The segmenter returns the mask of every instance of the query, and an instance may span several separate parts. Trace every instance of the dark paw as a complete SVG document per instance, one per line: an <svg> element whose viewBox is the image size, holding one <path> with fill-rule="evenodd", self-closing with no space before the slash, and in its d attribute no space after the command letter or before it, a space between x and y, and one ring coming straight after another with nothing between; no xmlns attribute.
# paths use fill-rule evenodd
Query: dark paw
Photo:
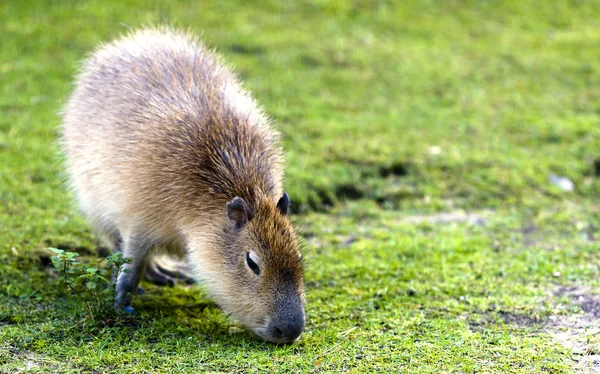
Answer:
<svg viewBox="0 0 600 374"><path fill-rule="evenodd" d="M137 314L134 308L129 304L130 300L125 300L117 299L117 300L114 305L115 310L119 313L133 314Z"/></svg>

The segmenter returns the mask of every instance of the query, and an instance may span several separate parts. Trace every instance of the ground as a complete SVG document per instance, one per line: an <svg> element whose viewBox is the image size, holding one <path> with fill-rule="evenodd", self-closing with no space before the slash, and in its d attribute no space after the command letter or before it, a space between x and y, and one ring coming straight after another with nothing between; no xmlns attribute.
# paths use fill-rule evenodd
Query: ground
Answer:
<svg viewBox="0 0 600 374"><path fill-rule="evenodd" d="M0 3L0 281L0 372L335 372L595 372L600 370L600 250L600 124L600 4L594 1L428 1L347 1L267 2L221 1L208 4L181 1L57 2L37 1ZM261 342L232 321L208 298L200 286L157 287L145 283L146 295L134 299L138 316L117 316L108 305L102 318L89 316L81 301L65 290L48 261L47 246L77 251L85 261L94 261L99 241L73 203L72 195L64 188L64 170L58 153L57 126L81 59L98 44L146 24L169 24L191 29L220 52L264 106L284 136L287 159L286 188L293 200L294 220L304 240L308 324L300 341L290 346L276 346Z"/></svg>

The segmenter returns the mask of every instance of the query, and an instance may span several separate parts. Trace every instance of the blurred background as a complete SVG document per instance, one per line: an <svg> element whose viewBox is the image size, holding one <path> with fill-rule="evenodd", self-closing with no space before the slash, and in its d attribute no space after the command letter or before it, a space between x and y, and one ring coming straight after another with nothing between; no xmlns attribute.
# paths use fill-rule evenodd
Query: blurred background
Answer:
<svg viewBox="0 0 600 374"><path fill-rule="evenodd" d="M3 147L13 149L13 140L27 133L28 143L15 144L20 152L7 161L17 163L32 152L54 165L47 139L54 136L59 111L70 90L72 79L83 57L103 41L107 41L145 24L171 24L192 30L221 53L271 115L284 135L288 159L287 185L299 211L322 210L343 199L368 199L387 208L447 209L448 200L458 207L491 206L506 203L526 204L531 197L562 197L562 191L549 181L550 175L564 176L574 183L574 195L597 196L600 159L598 113L599 53L598 6L597 2L477 1L283 1L251 2L230 0L214 2L122 1L118 2L70 1L3 1L1 8L2 31L0 104L4 114L0 120ZM55 180L45 161L35 178ZM8 180L26 187L29 181Z"/></svg>

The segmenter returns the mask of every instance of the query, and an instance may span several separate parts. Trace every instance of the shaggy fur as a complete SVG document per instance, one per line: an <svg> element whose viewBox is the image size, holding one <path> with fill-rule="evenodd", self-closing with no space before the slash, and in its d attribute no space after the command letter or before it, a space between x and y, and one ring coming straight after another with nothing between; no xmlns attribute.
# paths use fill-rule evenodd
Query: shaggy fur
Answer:
<svg viewBox="0 0 600 374"><path fill-rule="evenodd" d="M184 257L197 278L201 280L218 303L261 337L271 341L293 340L280 336L287 326L304 327L304 298L301 259L297 237L285 213L277 204L283 196L283 160L279 137L257 104L216 56L191 35L168 29L145 29L99 48L86 61L76 81L76 87L64 111L63 144L72 185L82 210L99 232L111 239L115 250L122 250L126 257L132 257L131 272L119 278L117 288L120 307L129 305L127 294L134 290L157 248L165 248L171 253ZM246 258L249 252L261 270L259 276L249 269ZM241 198L243 205L227 204L237 197Z"/></svg>

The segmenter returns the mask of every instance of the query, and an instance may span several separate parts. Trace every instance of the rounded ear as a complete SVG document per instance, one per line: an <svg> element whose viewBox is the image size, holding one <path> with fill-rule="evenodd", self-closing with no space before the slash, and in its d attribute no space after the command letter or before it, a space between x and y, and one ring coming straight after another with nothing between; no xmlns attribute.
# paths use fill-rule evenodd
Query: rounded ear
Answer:
<svg viewBox="0 0 600 374"><path fill-rule="evenodd" d="M277 204L277 207L283 215L287 215L289 211L289 207L291 202L289 197L287 193L284 192L283 196L280 199Z"/></svg>
<svg viewBox="0 0 600 374"><path fill-rule="evenodd" d="M254 216L254 212L241 197L236 197L227 204L227 212L228 216L234 223L236 229L239 230L243 228Z"/></svg>

